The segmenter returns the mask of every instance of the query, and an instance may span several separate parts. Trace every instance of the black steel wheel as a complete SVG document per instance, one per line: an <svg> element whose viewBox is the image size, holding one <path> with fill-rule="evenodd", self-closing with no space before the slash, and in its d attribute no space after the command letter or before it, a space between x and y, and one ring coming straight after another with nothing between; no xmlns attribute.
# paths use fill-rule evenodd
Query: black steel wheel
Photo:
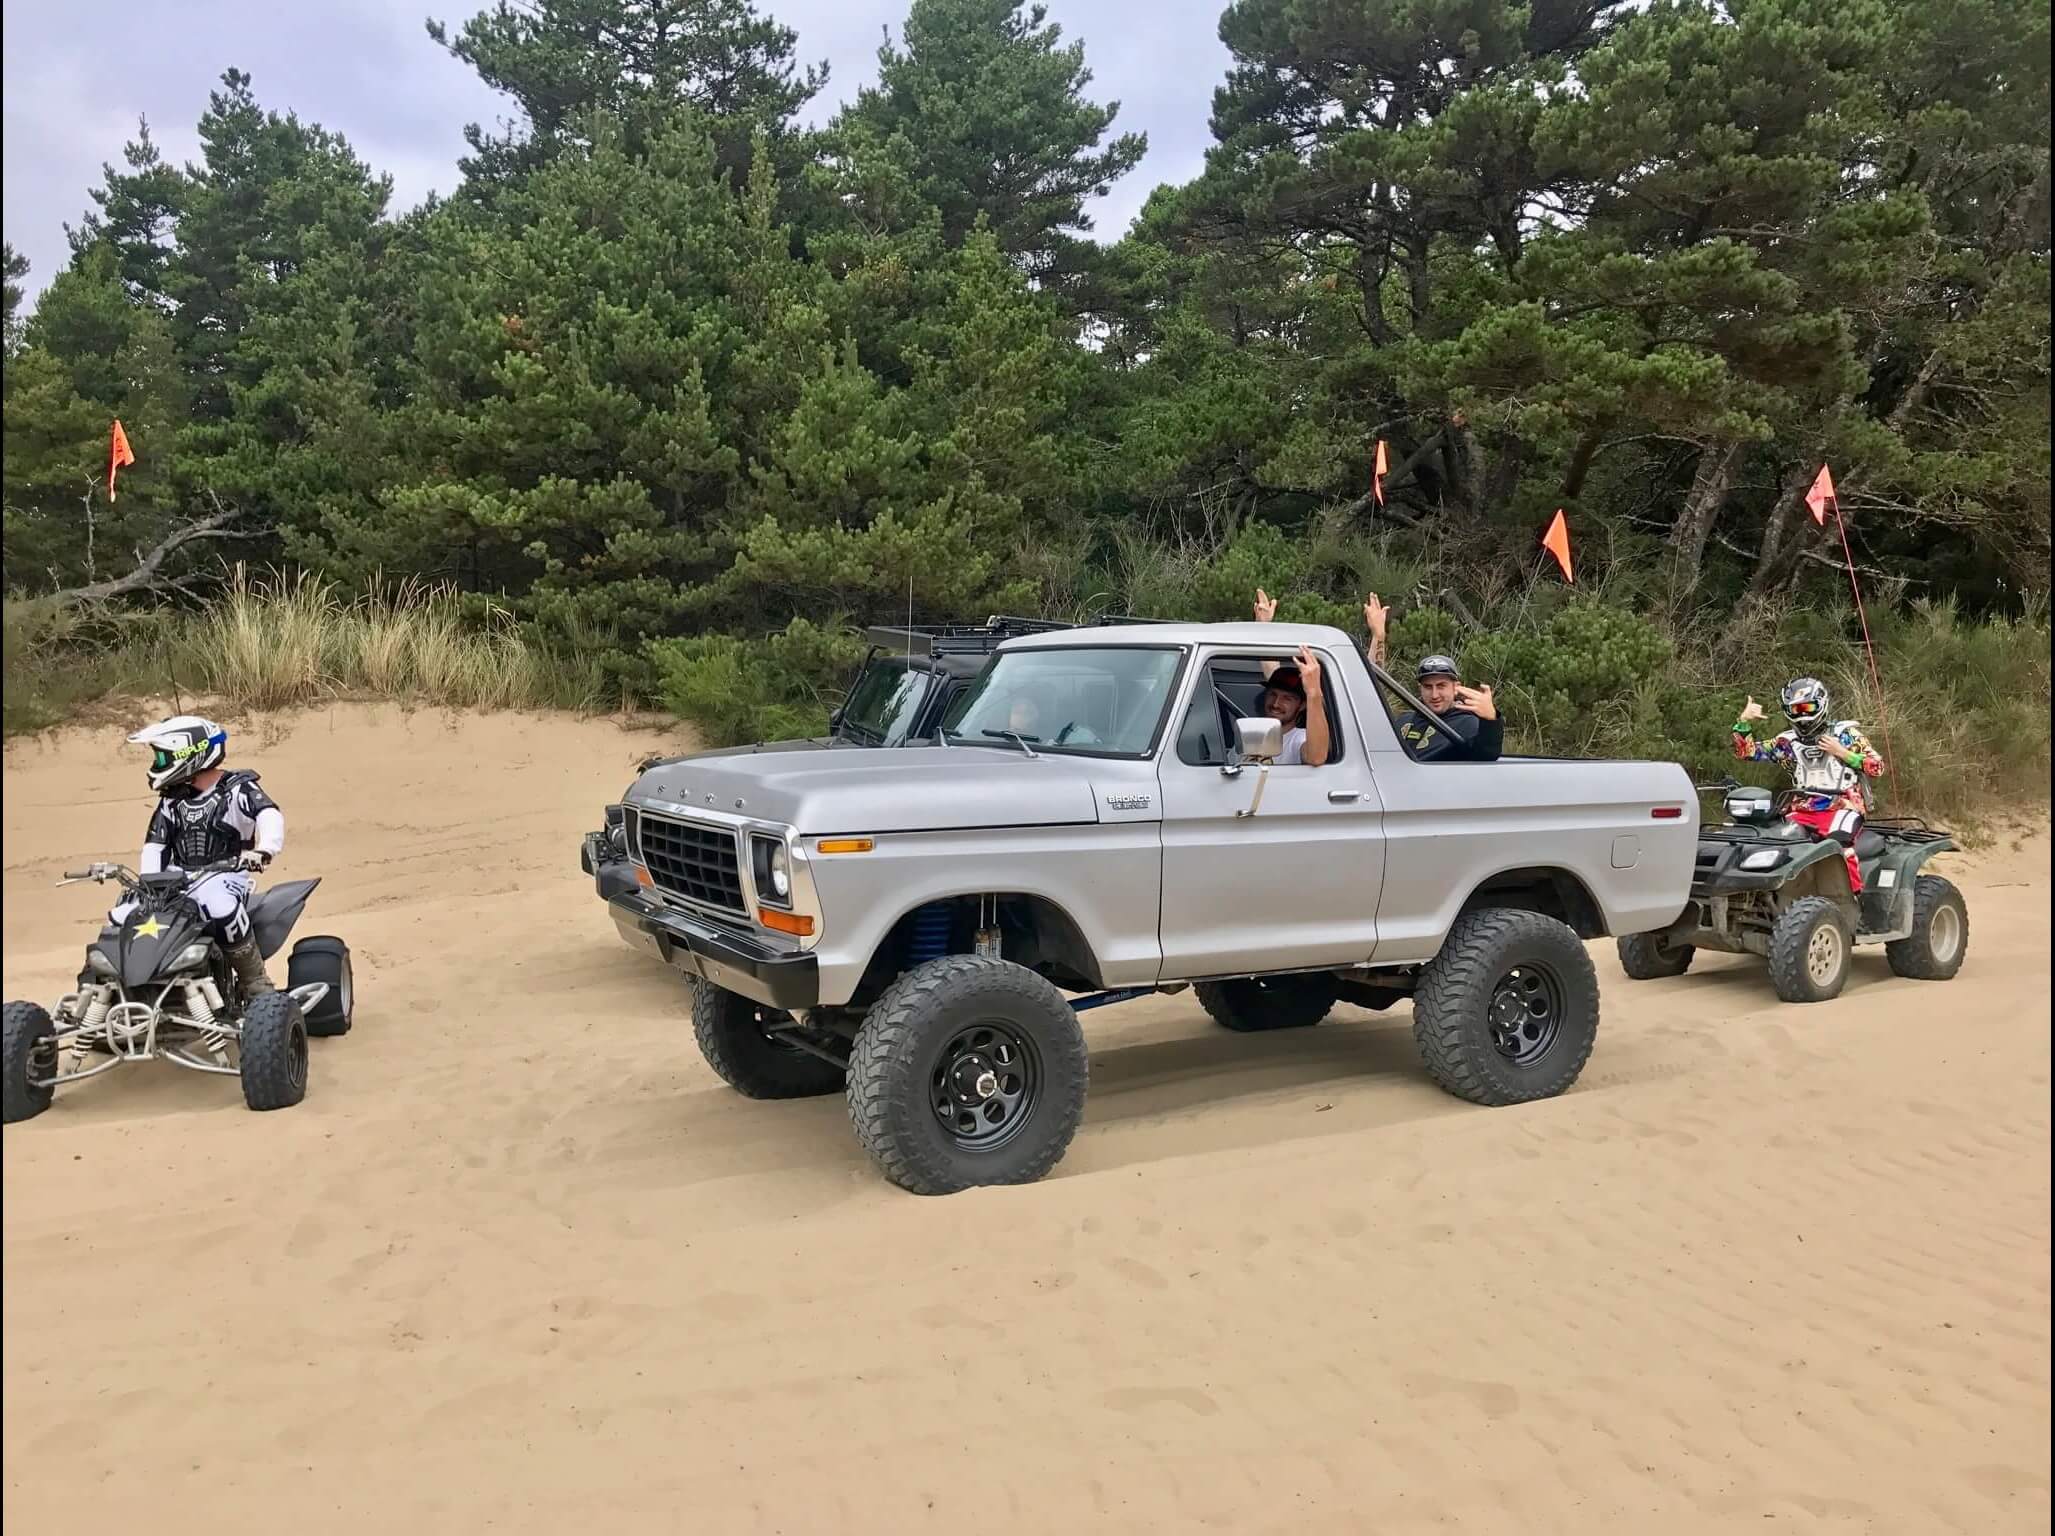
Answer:
<svg viewBox="0 0 2055 1536"><path fill-rule="evenodd" d="M1434 959L1422 970L1414 1001L1414 1036L1430 1076L1448 1093L1474 1103L1499 1107L1560 1095L1575 1082L1594 1047L1599 1019L1597 975L1582 941L1565 925L1541 914L1517 909L1479 909L1460 916Z"/></svg>
<svg viewBox="0 0 2055 1536"><path fill-rule="evenodd" d="M1495 1049L1517 1067L1531 1067L1541 1062L1556 1045L1561 1032L1564 1009L1562 981L1544 961L1528 960L1511 967L1496 980L1490 1004L1490 1028Z"/></svg>
<svg viewBox="0 0 2055 1536"><path fill-rule="evenodd" d="M857 1034L851 1053L847 1092L851 1121L861 1143L889 1180L916 1194L947 1194L978 1185L1026 1183L1043 1177L1063 1156L1081 1121L1088 1081L1086 1049L1075 1013L1053 984L1023 967L994 957L955 955L922 964L899 978L874 1003Z"/></svg>

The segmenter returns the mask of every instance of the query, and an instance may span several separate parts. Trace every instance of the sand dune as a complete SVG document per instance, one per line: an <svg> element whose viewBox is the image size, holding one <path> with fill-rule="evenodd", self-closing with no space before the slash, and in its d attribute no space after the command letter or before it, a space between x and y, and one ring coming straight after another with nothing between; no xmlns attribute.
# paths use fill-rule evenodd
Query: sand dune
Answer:
<svg viewBox="0 0 2055 1536"><path fill-rule="evenodd" d="M1969 895L1973 951L1953 984L1899 982L1871 952L1835 1004L1782 1007L1755 966L1711 960L1680 980L1631 985L1599 945L1606 1014L1590 1069L1569 1096L1516 1110L1475 1110L1434 1090L1413 1056L1405 1007L1266 1039L1217 1031L1186 995L1089 1015L1095 1073L1085 1128L1051 1180L924 1201L886 1186L861 1158L838 1100L756 1105L720 1087L693 1049L676 980L622 948L575 867L575 841L653 741L598 721L448 717L347 706L273 723L248 754L292 819L284 876L323 875L302 931L341 933L357 952L359 1021L349 1038L316 1042L308 1101L287 1113L249 1114L231 1082L142 1067L83 1085L4 1137L4 1515L26 1532L923 1531L2031 1531L2049 1524L2049 844L2045 834L1947 865ZM49 885L68 862L132 855L148 813L139 766L112 731L9 746L5 766L5 995L47 998L72 974L104 892Z"/></svg>

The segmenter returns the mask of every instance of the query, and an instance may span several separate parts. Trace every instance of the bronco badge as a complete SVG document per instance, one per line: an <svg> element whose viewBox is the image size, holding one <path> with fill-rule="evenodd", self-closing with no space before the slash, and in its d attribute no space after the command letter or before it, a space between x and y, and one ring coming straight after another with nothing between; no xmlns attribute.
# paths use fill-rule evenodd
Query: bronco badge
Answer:
<svg viewBox="0 0 2055 1536"><path fill-rule="evenodd" d="M1125 811L1149 809L1152 798L1146 794L1107 795L1107 803L1110 809Z"/></svg>

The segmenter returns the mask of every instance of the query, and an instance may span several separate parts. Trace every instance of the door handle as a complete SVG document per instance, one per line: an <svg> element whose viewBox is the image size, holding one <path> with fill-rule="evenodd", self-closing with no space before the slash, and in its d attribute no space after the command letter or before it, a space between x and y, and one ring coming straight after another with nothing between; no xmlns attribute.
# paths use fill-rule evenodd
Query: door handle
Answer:
<svg viewBox="0 0 2055 1536"><path fill-rule="evenodd" d="M1352 790L1332 789L1327 792L1327 799L1332 803L1350 803L1361 799L1361 790Z"/></svg>

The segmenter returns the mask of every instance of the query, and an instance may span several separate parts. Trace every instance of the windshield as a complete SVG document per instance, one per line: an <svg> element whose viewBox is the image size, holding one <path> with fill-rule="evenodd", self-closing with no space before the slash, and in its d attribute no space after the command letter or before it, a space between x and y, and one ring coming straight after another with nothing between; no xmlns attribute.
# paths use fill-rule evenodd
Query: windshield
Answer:
<svg viewBox="0 0 2055 1536"><path fill-rule="evenodd" d="M880 655L868 662L845 702L839 726L844 733L871 744L896 744L911 728L934 674L908 666L894 658Z"/></svg>
<svg viewBox="0 0 2055 1536"><path fill-rule="evenodd" d="M950 743L1004 747L1024 743L1035 751L1080 752L1093 755L1144 756L1149 752L1167 707L1181 656L1177 649L1132 647L1066 648L1001 652L972 685L953 702L943 726Z"/></svg>

